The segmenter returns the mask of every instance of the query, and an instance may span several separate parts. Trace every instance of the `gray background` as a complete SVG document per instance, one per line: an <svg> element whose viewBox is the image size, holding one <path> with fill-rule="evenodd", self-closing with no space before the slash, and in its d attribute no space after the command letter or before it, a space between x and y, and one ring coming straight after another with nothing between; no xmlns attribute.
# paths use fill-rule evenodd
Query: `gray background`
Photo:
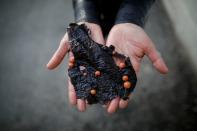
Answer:
<svg viewBox="0 0 197 131"><path fill-rule="evenodd" d="M193 70L186 52L183 45L176 37L173 30L172 25L165 12L160 2L156 3L150 11L148 20L145 29L155 43L158 49L166 61L170 71L168 75L161 75L154 70L147 58L144 59L138 79L139 79L137 87L134 93L134 97L127 109L121 110L112 115L107 114L105 110L99 105L90 106L87 111L83 113L78 112L76 108L69 105L67 97L67 77L66 58L59 68L53 71L48 71L45 66L51 56L58 46L60 40L64 34L67 25L73 21L73 14L71 0L17 0L0 0L0 82L0 130L3 131L65 131L80 130L84 131L89 130L101 130L112 131L117 130L132 131L157 131L194 130L197 119L196 115L197 109L197 78Z"/></svg>

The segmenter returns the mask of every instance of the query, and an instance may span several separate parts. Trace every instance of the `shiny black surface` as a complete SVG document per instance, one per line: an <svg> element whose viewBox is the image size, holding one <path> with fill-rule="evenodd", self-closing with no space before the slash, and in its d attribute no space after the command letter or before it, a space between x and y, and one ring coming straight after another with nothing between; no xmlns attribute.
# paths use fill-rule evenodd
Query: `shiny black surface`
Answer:
<svg viewBox="0 0 197 131"><path fill-rule="evenodd" d="M107 33L114 24L127 23L133 23L143 27L145 19L148 10L151 6L155 0L73 0L73 4L76 22L86 21L99 24L101 25L103 30L104 34L108 34Z"/></svg>

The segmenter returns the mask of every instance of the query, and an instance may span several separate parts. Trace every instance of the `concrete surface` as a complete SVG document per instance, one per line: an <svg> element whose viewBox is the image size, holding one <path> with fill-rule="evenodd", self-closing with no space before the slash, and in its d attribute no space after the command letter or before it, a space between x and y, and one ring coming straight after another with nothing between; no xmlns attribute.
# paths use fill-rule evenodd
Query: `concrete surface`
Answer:
<svg viewBox="0 0 197 131"><path fill-rule="evenodd" d="M58 46L59 41L65 32L65 29L69 22L73 22L73 14L70 0L47 0L43 1L37 0L20 0L22 1L0 0L0 58L1 61L0 68L0 131L70 131L79 130L84 131L88 130L103 131L132 131L187 131L195 129L197 120L197 91L196 87L197 83L197 77L188 59L187 53L181 43L176 37L173 30L172 25L163 8L160 3L156 3L149 13L149 19L145 28L147 32L153 40L169 66L170 71L168 75L161 75L155 71L149 61L145 58L142 64L140 73L138 76L139 81L132 101L127 109L119 111L113 115L108 115L104 109L100 105L96 105L89 107L88 111L83 113L78 112L76 108L72 107L68 104L67 93L66 59L56 71L48 71L44 66Z"/></svg>
<svg viewBox="0 0 197 131"><path fill-rule="evenodd" d="M187 50L190 61L192 63L193 69L194 67L196 74L197 72L197 57L196 59L197 53L197 43L196 45L197 39L197 13L196 15L197 7L197 1L195 0L186 0L188 1L182 0L162 0L162 2L169 17L173 25L173 28L175 32L177 37L182 43L185 49L186 50Z"/></svg>

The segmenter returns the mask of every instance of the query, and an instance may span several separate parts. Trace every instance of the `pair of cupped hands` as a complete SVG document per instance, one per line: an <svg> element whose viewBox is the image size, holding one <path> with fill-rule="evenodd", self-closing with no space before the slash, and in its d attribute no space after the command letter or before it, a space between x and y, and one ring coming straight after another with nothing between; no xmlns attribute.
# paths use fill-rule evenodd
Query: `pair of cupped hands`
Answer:
<svg viewBox="0 0 197 131"><path fill-rule="evenodd" d="M91 37L95 42L106 45L106 46L113 45L116 47L116 51L125 55L129 56L135 71L137 73L139 72L140 66L141 61L145 54L148 58L149 58L156 70L163 74L167 73L168 69L164 61L155 47L154 43L152 41L142 28L134 24L130 23L125 23L114 25L110 31L108 36L106 40L105 40L100 26L96 24L92 23L84 22L91 32ZM69 50L69 42L67 32L62 39L60 43L58 48L48 63L47 66L48 69L53 69L57 67L62 61ZM83 112L84 111L85 111L88 106L88 105L85 100L79 99L77 99L76 94L76 93L73 86L69 79L68 86L68 92L69 100L71 104L77 106L78 110ZM121 99L117 97L111 101L104 105L108 113L112 113L116 112L118 108L122 109L127 107L128 105L128 101L131 100L132 95L131 93L130 99L126 100ZM73 59L73 55L70 51L69 54L69 59Z"/></svg>

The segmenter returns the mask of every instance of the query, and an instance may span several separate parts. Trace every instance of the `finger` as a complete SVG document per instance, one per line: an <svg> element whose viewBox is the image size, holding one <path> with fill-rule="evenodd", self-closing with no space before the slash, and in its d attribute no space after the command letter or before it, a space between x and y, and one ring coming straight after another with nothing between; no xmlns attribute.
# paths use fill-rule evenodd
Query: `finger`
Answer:
<svg viewBox="0 0 197 131"><path fill-rule="evenodd" d="M133 56L130 56L130 59L133 67L136 73L138 73L140 69L140 61L136 60L138 59Z"/></svg>
<svg viewBox="0 0 197 131"><path fill-rule="evenodd" d="M86 108L86 101L81 99L78 99L76 101L76 92L75 93L74 87L70 89L73 89L72 92L73 95L71 99L72 99L71 102L72 100L75 105L75 99L77 104L77 106L78 110L82 112L84 112ZM69 52L69 58L70 60L75 58L74 57L74 56L72 52ZM74 96L75 94L75 98L74 100ZM70 93L71 93L71 92L70 91Z"/></svg>
<svg viewBox="0 0 197 131"><path fill-rule="evenodd" d="M86 105L86 109L87 108L90 106L87 100L85 100Z"/></svg>
<svg viewBox="0 0 197 131"><path fill-rule="evenodd" d="M70 50L69 55L69 62L74 62L75 61L74 56L74 55Z"/></svg>
<svg viewBox="0 0 197 131"><path fill-rule="evenodd" d="M75 105L77 104L76 91L75 93L74 87L71 82L69 78L68 85L68 92L69 100L70 104Z"/></svg>
<svg viewBox="0 0 197 131"><path fill-rule="evenodd" d="M48 63L47 66L48 69L53 69L57 67L61 62L68 51L69 48L68 43L68 37L67 32L64 37L62 39L58 48Z"/></svg>
<svg viewBox="0 0 197 131"><path fill-rule="evenodd" d="M108 113L112 114L112 113L116 112L116 111L118 107L120 98L118 97L117 97L111 101L107 110L108 112Z"/></svg>
<svg viewBox="0 0 197 131"><path fill-rule="evenodd" d="M86 105L85 100L79 99L77 99L77 107L79 111L84 112L86 109Z"/></svg>
<svg viewBox="0 0 197 131"><path fill-rule="evenodd" d="M152 61L153 65L160 73L165 74L168 72L168 69L164 61L154 46L150 47L152 48L147 48L145 51L146 54L151 61Z"/></svg>
<svg viewBox="0 0 197 131"><path fill-rule="evenodd" d="M119 103L119 108L123 109L127 107L128 105L129 100L125 100L121 99Z"/></svg>
<svg viewBox="0 0 197 131"><path fill-rule="evenodd" d="M68 89L69 95L69 100L72 105L76 105L77 103L76 93L74 87L71 82L70 79L71 78L67 78L69 79L69 85ZM70 60L75 58L74 57L74 56L72 52L69 52L69 58Z"/></svg>
<svg viewBox="0 0 197 131"><path fill-rule="evenodd" d="M132 98L132 94L130 94L129 97L129 99L125 100L121 99L119 103L119 108L123 109L127 107L130 99Z"/></svg>

